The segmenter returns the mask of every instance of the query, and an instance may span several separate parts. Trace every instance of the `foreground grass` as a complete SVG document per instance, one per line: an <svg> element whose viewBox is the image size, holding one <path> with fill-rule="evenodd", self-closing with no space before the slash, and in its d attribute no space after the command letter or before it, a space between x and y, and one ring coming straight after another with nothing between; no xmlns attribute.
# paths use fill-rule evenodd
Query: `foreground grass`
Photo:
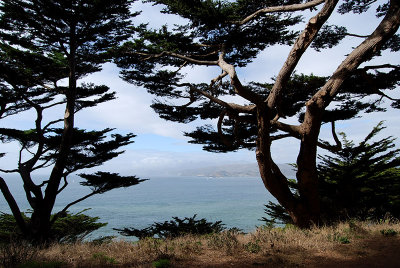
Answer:
<svg viewBox="0 0 400 268"><path fill-rule="evenodd" d="M249 234L242 234L231 231L201 236L194 236L190 235L170 240L146 239L135 243L123 241L116 241L100 244L91 242L71 244L55 244L45 249L33 248L27 245L10 245L2 248L0 254L1 264L5 267L173 267L335 267L339 266L350 267L379 267L383 266L394 267L400 264L399 258L400 240L400 224L386 223L348 222L339 224L334 227L317 227L307 230L301 230L292 226L288 226L284 228L271 228L261 227Z"/></svg>

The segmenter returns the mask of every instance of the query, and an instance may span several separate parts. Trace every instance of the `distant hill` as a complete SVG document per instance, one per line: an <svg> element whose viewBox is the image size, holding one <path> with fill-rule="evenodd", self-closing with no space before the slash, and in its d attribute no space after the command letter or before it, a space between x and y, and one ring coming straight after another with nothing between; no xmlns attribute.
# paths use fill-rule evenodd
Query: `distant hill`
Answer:
<svg viewBox="0 0 400 268"><path fill-rule="evenodd" d="M179 175L182 176L212 177L260 177L257 163L247 163L245 164L234 164L215 166L211 166L193 169L182 170ZM281 169L282 173L289 177L295 177L295 171L293 171L293 167L287 164L278 164L279 168Z"/></svg>

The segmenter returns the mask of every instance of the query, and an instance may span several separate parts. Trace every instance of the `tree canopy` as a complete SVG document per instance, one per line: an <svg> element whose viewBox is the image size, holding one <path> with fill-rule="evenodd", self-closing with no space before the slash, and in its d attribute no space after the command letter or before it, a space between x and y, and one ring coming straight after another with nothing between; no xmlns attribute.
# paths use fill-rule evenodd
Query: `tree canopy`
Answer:
<svg viewBox="0 0 400 268"><path fill-rule="evenodd" d="M304 1L298 0L256 1L190 1L148 0L151 4L163 6L162 13L177 15L185 19L185 25L164 26L159 29L151 29L144 25L138 31L136 39L125 43L116 53L116 63L123 68L122 75L126 81L144 87L156 97L152 107L164 119L185 123L200 119L211 119L217 121L216 127L205 125L185 135L192 138L191 143L205 144L204 149L213 152L223 152L254 148L263 184L277 199L297 225L305 227L320 221L321 210L318 192L317 151L318 147L334 152L341 148L341 144L335 132L335 121L351 119L364 113L386 110L381 101L384 97L391 102L394 108L399 108L399 102L386 93L398 87L400 66L392 63L375 64L374 60L380 57L384 51L395 53L399 51L399 37L397 33L400 22L400 10L398 1L350 1L320 0ZM332 48L348 37L359 38L360 42L330 76L320 77L311 74L297 74L294 70L308 49L319 51ZM237 70L243 69L269 47L284 44L292 47L282 67L270 83L250 82L244 84L244 78L239 76ZM292 193L287 179L278 168L271 153L271 144L276 140L291 137L299 140L297 167L298 196ZM352 13L360 16L371 8L376 8L377 26L370 34L350 33L344 25L328 25L328 19L337 11L337 16ZM196 66L219 67L214 79L197 84L185 79L184 68ZM319 139L320 127L327 122L331 124L334 144ZM298 123L285 120L297 116ZM299 25L304 25L303 31L297 31ZM301 23L309 15L307 24ZM314 66L325 64L323 60Z"/></svg>
<svg viewBox="0 0 400 268"><path fill-rule="evenodd" d="M99 71L103 63L110 61L110 50L133 34L130 20L134 14L130 10L131 0L111 1L102 1L70 0L66 1L42 0L6 0L0 4L0 119L17 115L30 109L34 110L36 117L33 129L16 129L4 127L0 128L0 138L2 142L17 141L20 146L17 167L0 170L4 173L18 173L22 179L27 199L32 209L32 215L28 222L22 214L4 179L0 177L0 188L11 209L19 228L25 237L39 243L52 239L50 229L57 219L66 215L67 210L70 206L95 194L100 194L115 188L132 186L143 181L133 176L120 176L116 173L100 172L93 174L79 174L84 180L81 184L92 189L92 193L72 202L52 217L52 211L57 195L67 187L69 175L88 168L99 166L123 153L121 147L131 144L135 135L129 133L125 135L117 134L110 128L89 131L75 127L75 114L83 109L92 107L115 98L115 94L107 86L91 84L78 84L79 79L91 73ZM49 168L49 176L38 182L33 180L32 173L44 168ZM65 107L65 114L54 116L57 107Z"/></svg>

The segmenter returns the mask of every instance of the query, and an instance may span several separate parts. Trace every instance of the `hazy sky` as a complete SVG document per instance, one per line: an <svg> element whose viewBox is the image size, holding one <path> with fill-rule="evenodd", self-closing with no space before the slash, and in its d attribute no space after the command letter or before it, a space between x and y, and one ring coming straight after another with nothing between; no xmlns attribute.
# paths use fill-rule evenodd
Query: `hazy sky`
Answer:
<svg viewBox="0 0 400 268"><path fill-rule="evenodd" d="M154 111L149 107L152 102L152 96L143 89L129 84L119 78L119 70L112 64L106 64L101 72L86 77L83 81L107 85L117 92L117 99L79 113L76 117L76 126L88 129L101 129L107 127L116 128L118 132L123 133L132 132L137 135L135 143L125 147L126 153L104 165L101 169L125 174L150 175L174 175L179 169L205 166L255 162L255 152L245 150L238 152L223 154L208 153L201 150L201 145L188 144L182 133L193 129L203 123L199 121L187 125L161 120ZM330 75L336 68L353 47L357 46L363 40L353 37L337 47L317 53L310 49L301 60L297 68L299 73L322 75ZM266 82L277 75L290 50L289 46L279 46L268 49L260 54L254 62L245 68L236 70L243 83L253 81ZM391 110L386 113L368 114L361 118L337 124L337 132L344 131L351 140L359 141L381 120L386 120L387 129L381 134L385 136L391 135L396 136L400 133L399 120L399 112ZM351 33L362 34L369 34L379 22L372 13L360 15L334 16L328 23L347 26ZM151 26L158 27L166 22L170 25L183 21L173 16L165 16L158 13L159 7L153 7L147 4L136 3L134 8L143 9L143 14L134 19L135 23L151 21ZM277 163L291 163L295 162L299 145L295 139L287 139L276 143L273 147L273 156ZM186 69L188 81L199 81L208 82L221 72L218 68L197 67ZM16 144L10 143L1 145L0 151L9 153L7 157L1 160L0 168L15 166L18 152ZM4 120L1 127L10 127L33 126L33 121L30 112ZM321 137L331 140L330 129L323 127L321 131ZM400 64L400 57L389 56L384 59L392 64ZM62 116L64 109L56 109L51 113ZM391 95L400 97L398 90ZM376 61L381 63L386 61Z"/></svg>

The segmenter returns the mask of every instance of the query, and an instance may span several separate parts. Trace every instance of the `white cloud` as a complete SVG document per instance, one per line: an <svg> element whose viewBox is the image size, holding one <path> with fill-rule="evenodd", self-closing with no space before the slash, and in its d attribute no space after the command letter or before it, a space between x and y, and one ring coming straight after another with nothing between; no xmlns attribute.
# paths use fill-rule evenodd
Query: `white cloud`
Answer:
<svg viewBox="0 0 400 268"><path fill-rule="evenodd" d="M106 127L116 127L117 131L132 132L138 135L151 134L157 139L157 135L165 137L171 137L181 142L188 140L181 135L183 131L193 130L198 122L191 124L180 124L163 120L150 108L153 97L143 89L138 88L125 82L119 77L118 70L113 64L106 64L102 72L96 73L86 77L83 81L107 85L113 90L117 91L117 99L78 113L76 122L78 127L99 129ZM104 168L124 173L131 172L135 174L156 174L165 173L171 174L182 168L187 168L218 163L245 162L255 162L255 152L248 151L226 154L214 154L201 151L198 146L187 144L185 148L192 148L182 152L172 149L175 145L168 144L162 145L157 149L151 146L151 142L146 141L141 144L134 144L126 149L126 153L106 164ZM354 46L360 43L361 39L351 38L338 47L317 53L309 49L300 62L297 68L299 73L323 75L330 75ZM245 68L238 69L239 78L245 83L252 81L267 82L272 77L277 75L291 48L287 46L275 46L267 49ZM363 118L337 124L337 131L344 131L349 134L349 138L359 141L382 119L386 119L388 128L383 135L395 135L400 132L398 112L391 111L386 113L378 113L368 114ZM151 27L158 27L168 22L169 26L184 21L174 16L159 15L160 6L154 7L148 4L143 4L138 1L135 5L143 9L143 13L134 19L135 23L146 22L151 22ZM274 143L273 148L273 158L279 163L291 163L296 161L299 145L297 140L289 139ZM354 16L334 16L332 24L352 25L350 32L360 34L368 34L375 26L367 15L365 19L354 20ZM187 73L186 80L194 82L203 82L207 83L221 73L219 67L203 67L189 68L182 69ZM32 114L25 113L1 122L8 127L33 126ZM1 168L14 163L18 154L17 143L1 145L0 152L13 151L7 161L2 159ZM321 137L332 141L329 126L324 126L321 130ZM400 63L400 57L386 57L396 64ZM61 108L55 112L61 116L63 112ZM146 150L146 146L153 149Z"/></svg>

